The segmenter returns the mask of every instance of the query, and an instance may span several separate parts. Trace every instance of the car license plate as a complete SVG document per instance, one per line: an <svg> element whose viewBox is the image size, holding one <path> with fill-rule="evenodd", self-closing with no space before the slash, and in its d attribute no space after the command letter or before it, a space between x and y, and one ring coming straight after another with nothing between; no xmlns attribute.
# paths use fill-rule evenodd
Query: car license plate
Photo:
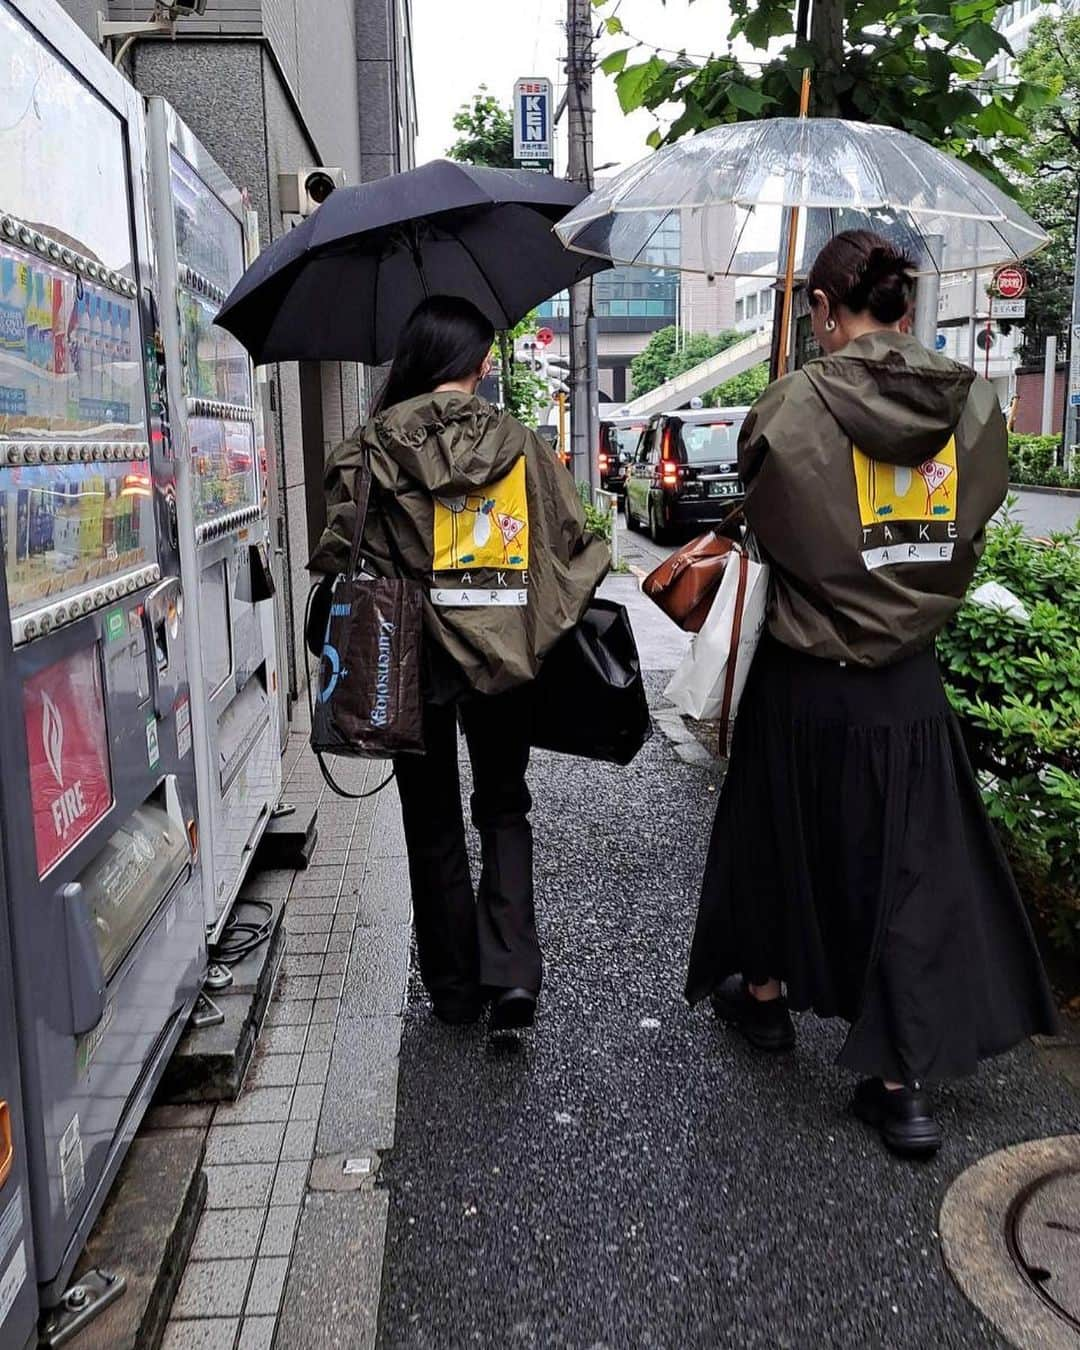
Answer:
<svg viewBox="0 0 1080 1350"><path fill-rule="evenodd" d="M741 488L740 484L736 481L729 481L727 482L710 482L708 486L709 490L707 494L711 497L726 497L739 495Z"/></svg>

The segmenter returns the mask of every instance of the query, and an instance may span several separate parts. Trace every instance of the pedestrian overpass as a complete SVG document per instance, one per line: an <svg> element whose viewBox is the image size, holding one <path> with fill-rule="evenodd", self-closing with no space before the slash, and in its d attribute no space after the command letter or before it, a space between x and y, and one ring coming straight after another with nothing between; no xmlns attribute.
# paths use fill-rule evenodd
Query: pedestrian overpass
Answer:
<svg viewBox="0 0 1080 1350"><path fill-rule="evenodd" d="M749 335L744 339L628 403L626 415L648 417L653 413L681 407L695 396L703 395L723 382L740 374L770 357L771 344L771 326Z"/></svg>

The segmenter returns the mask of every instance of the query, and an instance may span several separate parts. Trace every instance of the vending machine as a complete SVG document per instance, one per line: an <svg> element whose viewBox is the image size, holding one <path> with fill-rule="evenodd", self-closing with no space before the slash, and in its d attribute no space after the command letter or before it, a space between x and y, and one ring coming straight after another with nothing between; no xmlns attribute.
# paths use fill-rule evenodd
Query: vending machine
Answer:
<svg viewBox="0 0 1080 1350"><path fill-rule="evenodd" d="M0 1346L5 1350L24 1350L36 1337L38 1304L34 1274L30 1226L30 1202L21 1103L21 1093L14 1004L12 996L12 971L7 933L7 905L0 868Z"/></svg>
<svg viewBox="0 0 1080 1350"><path fill-rule="evenodd" d="M279 678L267 487L267 449L254 371L245 349L213 322L224 298L244 271L251 248L243 196L167 102L153 97L148 102L154 225L162 302L170 416L175 443L180 556L190 617L188 661L203 848L202 867L208 941L213 944L221 932L281 792Z"/></svg>
<svg viewBox="0 0 1080 1350"><path fill-rule="evenodd" d="M64 1286L197 996L206 968L185 599L180 578L175 478L150 246L145 115L141 98L58 7L39 0L0 0L0 552L3 580L0 626L6 714L0 721L0 815L10 922L35 1260L41 1305L61 1308L56 1335L89 1314L85 1284L66 1302ZM101 1282L101 1298L111 1297L116 1283Z"/></svg>

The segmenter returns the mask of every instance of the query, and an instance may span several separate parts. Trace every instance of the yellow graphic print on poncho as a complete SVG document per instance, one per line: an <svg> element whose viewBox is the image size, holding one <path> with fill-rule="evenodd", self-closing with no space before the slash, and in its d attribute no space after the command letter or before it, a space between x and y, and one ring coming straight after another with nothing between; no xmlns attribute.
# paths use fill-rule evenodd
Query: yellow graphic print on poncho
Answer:
<svg viewBox="0 0 1080 1350"><path fill-rule="evenodd" d="M431 603L444 607L504 605L526 606L529 558L529 523L526 484L526 460L523 455L503 478L480 489L459 496L435 498Z"/></svg>
<svg viewBox="0 0 1080 1350"><path fill-rule="evenodd" d="M862 532L862 557L868 569L897 564L944 562L951 559L956 538L957 495L959 486L955 440L951 438L938 454L913 468L874 460L853 446L852 453Z"/></svg>

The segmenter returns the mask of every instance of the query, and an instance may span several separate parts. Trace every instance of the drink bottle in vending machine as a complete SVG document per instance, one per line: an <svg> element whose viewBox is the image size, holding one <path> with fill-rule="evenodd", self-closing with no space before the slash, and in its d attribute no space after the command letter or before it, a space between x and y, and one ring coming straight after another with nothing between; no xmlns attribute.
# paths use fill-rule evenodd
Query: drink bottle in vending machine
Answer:
<svg viewBox="0 0 1080 1350"><path fill-rule="evenodd" d="M95 1219L197 999L206 971L205 925L188 665L188 614L175 537L176 474L161 369L142 353L158 351L143 104L135 91L60 8L31 0L0 0L0 86L13 106L35 107L35 117L0 122L0 164L49 164L49 173L0 174L0 671L8 715L0 720L0 837L10 933L13 991L23 1118L24 1201L31 1217L36 1295L55 1343L76 1331L64 1294ZM79 1321L120 1291L102 1278ZM4 1199L0 1192L0 1326L4 1299ZM0 1008L0 1099L6 1060Z"/></svg>

